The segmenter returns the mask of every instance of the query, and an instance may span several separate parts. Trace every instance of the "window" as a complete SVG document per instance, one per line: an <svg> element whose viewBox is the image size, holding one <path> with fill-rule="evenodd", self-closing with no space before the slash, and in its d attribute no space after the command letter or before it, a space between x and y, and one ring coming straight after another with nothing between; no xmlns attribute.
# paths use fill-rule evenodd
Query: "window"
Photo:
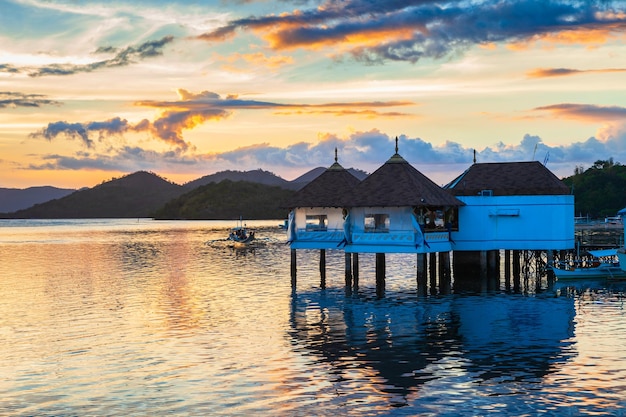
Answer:
<svg viewBox="0 0 626 417"><path fill-rule="evenodd" d="M388 214L380 214L366 214L364 221L364 229L366 233L388 233L390 228L390 220Z"/></svg>
<svg viewBox="0 0 626 417"><path fill-rule="evenodd" d="M426 231L445 230L458 230L458 207L427 206L429 207L414 207L413 212L417 221Z"/></svg>
<svg viewBox="0 0 626 417"><path fill-rule="evenodd" d="M318 214L314 215L306 215L306 231L326 231L328 226L328 220L326 214Z"/></svg>

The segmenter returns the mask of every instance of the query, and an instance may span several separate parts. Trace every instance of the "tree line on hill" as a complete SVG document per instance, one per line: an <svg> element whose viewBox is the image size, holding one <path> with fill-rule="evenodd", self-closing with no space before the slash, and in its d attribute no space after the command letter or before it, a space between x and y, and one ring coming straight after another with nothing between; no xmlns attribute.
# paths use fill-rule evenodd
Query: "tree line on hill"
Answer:
<svg viewBox="0 0 626 417"><path fill-rule="evenodd" d="M562 180L572 191L575 196L575 216L588 216L592 218L603 218L609 216L615 216L618 211L626 207L626 166L614 161L612 157L607 160L598 160L589 168L585 170L582 166L575 167L574 174Z"/></svg>
<svg viewBox="0 0 626 417"><path fill-rule="evenodd" d="M195 181L190 185L179 185L168 181L153 173L141 171L103 183L92 188L79 190L63 197L9 213L0 214L4 218L126 218L153 217L157 219L200 219L233 220L242 217L248 219L279 219L287 217L288 210L280 204L324 170L318 168L291 182L264 171L235 172L214 174ZM596 218L613 216L626 205L626 167L611 159L599 160L587 169L577 165L572 176L562 179L575 196L575 215ZM362 180L366 174L362 171L353 171Z"/></svg>

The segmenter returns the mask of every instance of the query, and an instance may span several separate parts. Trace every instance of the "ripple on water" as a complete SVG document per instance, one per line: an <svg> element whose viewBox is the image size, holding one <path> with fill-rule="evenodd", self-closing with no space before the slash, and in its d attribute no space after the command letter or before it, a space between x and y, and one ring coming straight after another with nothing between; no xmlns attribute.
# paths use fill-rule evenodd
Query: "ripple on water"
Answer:
<svg viewBox="0 0 626 417"><path fill-rule="evenodd" d="M374 256L361 255L360 289L351 292L344 289L344 253L327 250L327 289L320 289L318 252L298 251L298 279L296 291L291 291L289 271L290 254L281 233L266 230L262 233L270 239L251 249L238 250L226 245L206 244L224 237L225 226L208 229L205 223L179 225L125 224L109 228L101 222L88 226L64 225L61 232L48 225L44 234L13 229L10 239L0 238L0 371L7 376L0 381L0 414L21 415L261 415L516 415L600 413L610 410L617 416L626 410L621 394L626 387L626 322L621 289L602 289L528 295L508 293L417 297L415 289L415 257L388 256L386 295L379 300L374 287Z"/></svg>

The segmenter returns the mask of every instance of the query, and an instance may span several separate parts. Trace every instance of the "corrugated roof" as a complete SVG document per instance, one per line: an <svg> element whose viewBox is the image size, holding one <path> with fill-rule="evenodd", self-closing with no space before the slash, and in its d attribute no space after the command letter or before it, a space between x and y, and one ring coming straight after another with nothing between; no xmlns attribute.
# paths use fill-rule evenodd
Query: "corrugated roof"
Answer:
<svg viewBox="0 0 626 417"><path fill-rule="evenodd" d="M342 167L337 161L315 179L301 189L290 199L282 205L287 208L304 207L345 207L350 205L350 198L353 190L361 181Z"/></svg>
<svg viewBox="0 0 626 417"><path fill-rule="evenodd" d="M565 195L570 194L570 189L539 161L529 161L527 162L485 163L475 163L462 174L445 187L455 195L462 196L478 195L483 190L492 190L493 196L522 195Z"/></svg>
<svg viewBox="0 0 626 417"><path fill-rule="evenodd" d="M448 192L436 184L411 165L396 152L385 164L361 182L354 192L354 197L351 207L389 207L412 206L460 206L464 204Z"/></svg>

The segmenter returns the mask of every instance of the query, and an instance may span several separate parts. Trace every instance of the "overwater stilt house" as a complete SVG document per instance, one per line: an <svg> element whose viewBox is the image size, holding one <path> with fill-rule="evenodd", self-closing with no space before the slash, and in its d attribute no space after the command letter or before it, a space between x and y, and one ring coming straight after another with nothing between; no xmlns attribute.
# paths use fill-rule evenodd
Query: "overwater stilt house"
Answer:
<svg viewBox="0 0 626 417"><path fill-rule="evenodd" d="M396 153L382 166L362 181L354 190L350 203L351 229L351 239L345 250L350 253L419 253L448 252L452 249L451 232L459 229L459 208L465 204L426 177L399 155L396 140Z"/></svg>
<svg viewBox="0 0 626 417"><path fill-rule="evenodd" d="M290 210L288 226L289 241L292 249L336 249L346 243L346 218L348 213L345 208L349 206L353 190L361 181L339 164L337 160L337 150L335 150L335 162L320 175L300 190L290 199L282 204Z"/></svg>
<svg viewBox="0 0 626 417"><path fill-rule="evenodd" d="M350 218L347 208L354 189L361 181L345 169L338 162L337 151L335 148L335 162L319 176L297 192L292 198L282 204L290 210L288 224L288 241L291 247L291 271L292 285L295 285L296 275L296 249L320 249L320 264L321 286L325 288L325 266L327 249L339 249L346 245L349 239L350 227ZM351 279L351 266L349 261L346 261L346 280Z"/></svg>
<svg viewBox="0 0 626 417"><path fill-rule="evenodd" d="M574 197L567 186L562 183L550 170L536 160L531 162L474 163L462 174L444 187L465 204L459 212L459 221L465 226L451 234L454 241L455 271L479 272L471 266L480 266L483 276L486 269L496 272L499 266L499 254L503 249L506 258L505 263L509 264L510 251L513 251L514 260L513 265L519 265L520 250L531 257L537 253L546 253L548 264L554 251L574 248Z"/></svg>
<svg viewBox="0 0 626 417"><path fill-rule="evenodd" d="M538 161L529 162L481 163L474 163L461 175L444 187L465 204L463 210L459 212L459 220L464 226L462 230L458 230L453 233L455 244L454 250L463 251L509 249L524 250L552 250L569 249L574 247L574 197L567 186L560 181L554 174Z"/></svg>
<svg viewBox="0 0 626 417"><path fill-rule="evenodd" d="M295 285L295 249L320 249L321 286L325 285L325 249L344 249L346 256L346 286L351 284L353 270L355 288L358 284L358 253L376 253L376 289L384 289L385 253L417 254L417 274L418 290L425 290L425 277L429 261L432 287L438 265L440 286L449 278L451 252L454 256L455 278L465 272L473 277L486 276L489 271L499 271L500 251L505 250L506 263L510 264L509 252L514 251L513 273L520 264L520 251L532 252L565 250L574 248L574 197L569 190L555 175L539 162L475 163L446 187L439 187L410 164L398 152L397 137L395 154L362 182L339 165L335 153L335 163L316 179L302 189L283 206L290 208L288 233L292 251L292 281Z"/></svg>

